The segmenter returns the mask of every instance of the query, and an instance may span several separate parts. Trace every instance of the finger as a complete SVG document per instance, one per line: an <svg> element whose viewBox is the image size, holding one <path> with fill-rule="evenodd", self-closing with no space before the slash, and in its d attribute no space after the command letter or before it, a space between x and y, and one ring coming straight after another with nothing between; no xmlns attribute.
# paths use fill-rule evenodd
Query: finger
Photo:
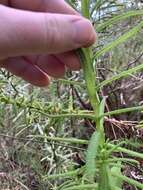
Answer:
<svg viewBox="0 0 143 190"><path fill-rule="evenodd" d="M7 5L8 5L8 0L0 0L0 4Z"/></svg>
<svg viewBox="0 0 143 190"><path fill-rule="evenodd" d="M55 78L60 78L64 76L65 72L65 67L64 63L59 60L59 59L54 56L48 55L44 55L46 56L40 56L38 59L36 64L37 64L39 68L49 75Z"/></svg>
<svg viewBox="0 0 143 190"><path fill-rule="evenodd" d="M8 5L15 8L26 10L38 11L43 12L43 11L46 12L58 13L62 14L60 13L67 14L80 14L78 13L70 6L63 0L33 0L35 1L31 0L21 0L23 1L15 0L9 0L8 2L7 0L7 5ZM6 5L5 0L0 0L0 2L5 3Z"/></svg>
<svg viewBox="0 0 143 190"><path fill-rule="evenodd" d="M78 16L52 14L46 13L35 13L33 12L16 10L11 8L7 8L4 6L0 6L0 43L0 58L19 56L26 54L34 54L47 53L51 54L60 53L68 51L92 44L95 40L96 36L93 27L89 21Z"/></svg>
<svg viewBox="0 0 143 190"><path fill-rule="evenodd" d="M18 58L9 58L11 59L7 59L3 64L3 68L4 68L13 74L19 77L20 77L26 81L27 81L32 84L38 86L42 87L43 86L47 86L49 84L49 80L48 75L41 70L36 66L32 64L30 64L26 61L24 59Z"/></svg>
<svg viewBox="0 0 143 190"><path fill-rule="evenodd" d="M65 66L71 70L76 71L80 70L81 66L78 58L75 52L76 51L71 51L69 52L56 55L57 58L65 65L67 65Z"/></svg>
<svg viewBox="0 0 143 190"><path fill-rule="evenodd" d="M61 54L55 55L46 55L32 56L28 56L24 57L25 60L31 64L35 64L36 65L43 71L49 75L53 77L58 78L63 77L65 73L65 66L69 68L71 70L79 70L80 68L80 64L78 58L75 53L74 50L73 52L69 52Z"/></svg>

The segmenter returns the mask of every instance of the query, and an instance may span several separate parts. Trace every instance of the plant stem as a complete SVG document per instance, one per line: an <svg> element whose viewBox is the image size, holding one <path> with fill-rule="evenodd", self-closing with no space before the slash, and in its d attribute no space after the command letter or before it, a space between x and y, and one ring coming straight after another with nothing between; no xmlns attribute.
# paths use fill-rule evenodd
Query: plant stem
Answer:
<svg viewBox="0 0 143 190"><path fill-rule="evenodd" d="M89 8L89 0L82 0L82 7L81 8L83 16L89 19L90 19Z"/></svg>
<svg viewBox="0 0 143 190"><path fill-rule="evenodd" d="M93 65L93 56L91 48L81 48L83 49L79 50L79 54L81 59L81 63L83 68L84 76L86 84L89 97L89 99L95 113L96 119L99 115L99 110L100 100L96 90L96 73L94 72ZM90 18L89 9L89 0L82 0L81 5L82 12L83 16L89 19Z"/></svg>
<svg viewBox="0 0 143 190"><path fill-rule="evenodd" d="M99 106L100 102L99 97L96 90L96 75L93 68L91 55L92 53L92 52L90 48L86 48L86 49L83 48L79 50L78 51L80 58L84 74L84 78L86 83L88 93L90 102L95 113L96 119L99 113L97 110L99 109Z"/></svg>
<svg viewBox="0 0 143 190"><path fill-rule="evenodd" d="M86 157L86 176L90 181L94 183L95 173L96 167L97 167L96 163L98 160L98 158L97 157L105 142L105 138L104 129L103 125L104 121L103 117L99 116L104 114L104 99L101 101L100 101L98 93L96 89L97 89L96 73L95 72L93 66L93 56L92 49L90 48L83 48L79 50L79 55L81 59L82 68L83 68L84 77L86 84L90 102L95 114L96 132L93 133L88 146ZM88 19L90 19L89 8L89 0L82 0L81 3L82 15ZM100 175L99 179L103 179L103 176L105 179L105 177L102 172ZM102 165L98 167L101 169ZM106 181L108 180L107 178Z"/></svg>

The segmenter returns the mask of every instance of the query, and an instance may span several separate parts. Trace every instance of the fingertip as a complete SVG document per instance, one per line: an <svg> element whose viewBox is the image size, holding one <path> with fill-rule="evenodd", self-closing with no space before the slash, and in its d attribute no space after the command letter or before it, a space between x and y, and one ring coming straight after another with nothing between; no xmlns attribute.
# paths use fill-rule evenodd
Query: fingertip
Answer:
<svg viewBox="0 0 143 190"><path fill-rule="evenodd" d="M77 56L75 51L72 51L68 52L56 55L59 60L64 63L68 70L77 71L79 71L81 68L80 62L79 61L78 56Z"/></svg>
<svg viewBox="0 0 143 190"><path fill-rule="evenodd" d="M96 33L90 21L87 19L80 17L78 18L74 20L73 19L73 23L75 27L76 32L75 33L75 40L77 44L81 47L87 47L95 43L96 39Z"/></svg>
<svg viewBox="0 0 143 190"><path fill-rule="evenodd" d="M37 77L37 79L36 81L34 77L32 81L30 78L29 82L27 79L27 81L36 86L41 87L46 87L50 85L50 78L47 74L42 71L41 70L41 74ZM40 70L39 67L38 69Z"/></svg>

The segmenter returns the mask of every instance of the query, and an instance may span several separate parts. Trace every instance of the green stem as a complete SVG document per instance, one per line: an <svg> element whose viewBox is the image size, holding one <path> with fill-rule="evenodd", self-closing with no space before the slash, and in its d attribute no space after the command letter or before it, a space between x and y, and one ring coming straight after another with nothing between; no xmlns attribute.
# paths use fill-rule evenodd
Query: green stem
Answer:
<svg viewBox="0 0 143 190"><path fill-rule="evenodd" d="M103 162L100 166L100 171L99 186L99 190L108 189L106 190L111 190L111 186L109 178L109 169L107 163Z"/></svg>
<svg viewBox="0 0 143 190"><path fill-rule="evenodd" d="M88 146L86 161L86 173L88 174L87 177L88 177L90 181L94 182L95 172L96 168L97 156L99 152L99 147L103 147L105 140L104 130L103 123L103 117L100 117L100 115L103 115L104 111L104 100L100 102L99 96L97 91L97 87L96 74L93 67L93 56L92 49L90 48L83 48L78 51L80 57L84 75L84 77L86 84L90 102L95 114L95 119L96 127L97 131L93 133ZM88 19L90 19L89 8L89 0L82 0L81 3L82 15ZM101 174L99 178L102 179L103 176ZM100 170L101 168L103 166L100 166Z"/></svg>
<svg viewBox="0 0 143 190"><path fill-rule="evenodd" d="M45 139L49 141L59 142L64 143L75 144L79 144L77 145L81 144L84 145L89 143L87 142L89 141L80 139L72 138L68 138L54 137L47 136L45 135L46 136L42 135L29 135L29 139L31 137Z"/></svg>
<svg viewBox="0 0 143 190"><path fill-rule="evenodd" d="M81 48L83 49L78 50L78 54L79 54L83 70L84 74L84 78L85 80L88 93L90 102L95 113L95 115L97 118L99 113L98 111L100 102L99 97L96 90L96 75L93 68L92 62L92 58L91 55L92 57L91 49L89 48L85 48L87 49Z"/></svg>
<svg viewBox="0 0 143 190"><path fill-rule="evenodd" d="M96 90L96 73L94 72L93 65L93 58L92 49L90 48L84 48L79 50L79 55L81 59L81 63L83 68L84 76L86 84L89 97L89 99L95 113L96 118L100 117L99 116L99 110L100 100L98 94ZM89 19L90 18L89 9L89 0L82 0L81 5L82 12L83 16ZM100 122L96 120L96 124L101 123ZM96 125L97 129L97 131L100 127L97 125Z"/></svg>
<svg viewBox="0 0 143 190"><path fill-rule="evenodd" d="M82 0L82 4L81 8L83 16L89 19L90 19L89 6L89 0Z"/></svg>

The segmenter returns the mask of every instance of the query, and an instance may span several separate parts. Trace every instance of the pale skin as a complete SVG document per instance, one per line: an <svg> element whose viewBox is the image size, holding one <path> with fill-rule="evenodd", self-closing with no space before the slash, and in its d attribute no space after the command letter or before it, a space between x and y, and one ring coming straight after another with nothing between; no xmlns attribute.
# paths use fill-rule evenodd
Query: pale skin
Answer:
<svg viewBox="0 0 143 190"><path fill-rule="evenodd" d="M25 80L34 85L39 86L47 86L49 83L49 76L56 77L56 78L63 77L65 72L65 68L72 70L80 70L80 64L76 54L75 50L81 47L87 47L93 44L96 39L96 35L90 21L89 21L82 17L74 10L63 0L0 0L0 67L2 67L9 71L15 75Z"/></svg>

